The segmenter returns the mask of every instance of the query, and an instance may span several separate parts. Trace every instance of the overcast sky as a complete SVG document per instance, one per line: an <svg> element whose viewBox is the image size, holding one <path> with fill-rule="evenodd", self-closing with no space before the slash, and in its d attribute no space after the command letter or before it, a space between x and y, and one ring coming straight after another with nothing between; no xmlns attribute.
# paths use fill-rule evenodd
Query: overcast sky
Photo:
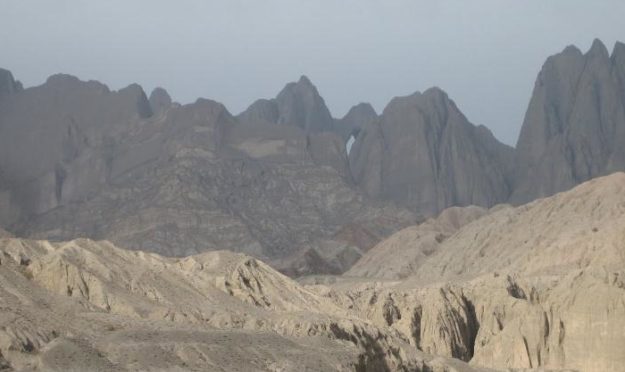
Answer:
<svg viewBox="0 0 625 372"><path fill-rule="evenodd" d="M504 143L515 144L536 75L545 59L572 43L586 51L595 37L601 38L611 51L615 40L625 40L625 0L388 0L218 0L117 0L95 1L73 0L0 0L0 67L9 68L26 86L39 85L52 73L66 72L87 80L96 78L115 90L137 81L149 92L155 86L164 86L177 102L188 103L202 96L223 102L235 115L256 99L274 97L286 83L306 74L318 88L334 116L341 117L354 104L365 100L381 111L392 97L424 90L435 85L444 89L473 123L487 125Z"/></svg>

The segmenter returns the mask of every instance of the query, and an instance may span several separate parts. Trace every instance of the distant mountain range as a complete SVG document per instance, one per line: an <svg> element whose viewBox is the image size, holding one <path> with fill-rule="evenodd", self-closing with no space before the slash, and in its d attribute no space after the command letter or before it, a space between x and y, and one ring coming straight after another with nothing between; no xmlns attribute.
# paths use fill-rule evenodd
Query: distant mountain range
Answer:
<svg viewBox="0 0 625 372"><path fill-rule="evenodd" d="M260 99L235 117L221 104L204 98L186 106L175 103L161 87L147 96L138 84L113 92L100 82L85 82L68 75L53 75L43 85L24 89L8 70L0 70L0 225L18 236L65 240L81 237L110 240L125 247L152 251L171 256L182 256L218 249L229 249L262 258L289 275L345 272L375 244L395 231L454 206L474 205L487 208L500 203L521 204L563 191L592 178L625 169L625 44L617 43L611 55L598 39L585 55L573 46L548 59L538 76L516 149L500 143L486 127L472 125L446 93L438 88L393 99L379 116L368 103L355 106L344 118L334 119L314 85L305 76L288 85L273 99ZM349 153L345 142L355 140Z"/></svg>

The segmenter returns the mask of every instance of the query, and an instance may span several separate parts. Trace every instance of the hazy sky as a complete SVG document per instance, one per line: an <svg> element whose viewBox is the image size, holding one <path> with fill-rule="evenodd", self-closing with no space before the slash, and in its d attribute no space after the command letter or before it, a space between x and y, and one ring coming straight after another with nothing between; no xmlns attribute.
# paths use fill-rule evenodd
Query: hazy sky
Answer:
<svg viewBox="0 0 625 372"><path fill-rule="evenodd" d="M39 85L51 74L59 72L69 73L86 80L97 79L117 90L133 82L143 85L147 93L157 85L165 87L177 102L188 103L202 96L223 102L235 115L256 99L273 97L287 83L307 74L318 88L334 116L341 117L354 103L368 101L380 112L393 96L409 94L436 85L446 90L473 123L487 125L504 143L515 144L536 75L545 59L572 43L586 51L595 37L601 38L611 50L616 40L625 40L624 0L345 0L177 0L116 0L96 1L74 0L0 0L0 67L9 68L26 86Z"/></svg>

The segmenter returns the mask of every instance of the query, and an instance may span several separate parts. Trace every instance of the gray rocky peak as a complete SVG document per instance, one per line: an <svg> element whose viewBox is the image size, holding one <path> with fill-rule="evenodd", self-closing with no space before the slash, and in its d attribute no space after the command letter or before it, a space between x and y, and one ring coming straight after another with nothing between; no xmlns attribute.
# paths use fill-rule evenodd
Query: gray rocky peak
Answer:
<svg viewBox="0 0 625 372"><path fill-rule="evenodd" d="M602 41L595 40L587 54L572 53L570 48L548 59L538 76L517 145L515 188L510 200L516 204L523 203L569 189L577 184L598 176L625 169L625 65L622 44L617 43L611 58Z"/></svg>
<svg viewBox="0 0 625 372"><path fill-rule="evenodd" d="M594 40L587 54L590 55L596 55L600 56L604 58L609 58L609 52L607 48L603 42L599 39L594 39Z"/></svg>
<svg viewBox="0 0 625 372"><path fill-rule="evenodd" d="M238 119L242 122L249 123L259 122L270 123L292 126L303 129L306 133L315 133L333 130L334 125L334 121L323 99L319 94L316 88L306 76L301 76L297 82L288 83L274 99L261 99L256 101L244 111L238 115Z"/></svg>
<svg viewBox="0 0 625 372"><path fill-rule="evenodd" d="M155 87L150 95L149 100L152 111L156 113L162 112L168 109L172 105L172 100L168 92L164 88L160 87Z"/></svg>
<svg viewBox="0 0 625 372"><path fill-rule="evenodd" d="M410 96L394 98L385 109L379 119L372 122L363 129L350 152L350 165L355 182L371 197L398 202L423 215L433 215L452 205L471 205L490 206L506 199L509 193L507 174L512 156L512 149L498 142L486 128L474 127L464 116L445 92L438 88L432 88L423 93L418 92Z"/></svg>
<svg viewBox="0 0 625 372"><path fill-rule="evenodd" d="M5 98L14 94L22 90L22 86L20 82L15 80L11 72L7 70L0 68L0 102L4 100Z"/></svg>
<svg viewBox="0 0 625 372"><path fill-rule="evenodd" d="M293 125L299 127L309 133L333 130L333 119L323 99L319 94L316 88L306 76L302 76L298 82L288 83L275 99L279 113L278 120L278 124Z"/></svg>

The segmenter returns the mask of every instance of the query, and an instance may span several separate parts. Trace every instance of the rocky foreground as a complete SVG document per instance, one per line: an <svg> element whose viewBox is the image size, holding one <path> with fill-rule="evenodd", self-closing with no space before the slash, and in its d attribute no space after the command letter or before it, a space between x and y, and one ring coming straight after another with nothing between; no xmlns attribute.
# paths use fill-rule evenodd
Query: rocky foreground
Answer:
<svg viewBox="0 0 625 372"><path fill-rule="evenodd" d="M476 208L449 210L437 219L395 234L371 249L347 275L307 277L295 282L254 258L226 251L209 252L182 259L119 248L110 243L81 239L62 243L17 239L0 232L0 367L9 370L82 370L341 371L465 371L527 369L598 371L625 371L625 174L618 173L582 184L573 190L517 208L500 206L487 210ZM395 255L405 258L401 270L384 270L385 265L396 266L392 260L378 262L378 270L368 269L373 261L367 256ZM393 245L393 238L406 243Z"/></svg>

